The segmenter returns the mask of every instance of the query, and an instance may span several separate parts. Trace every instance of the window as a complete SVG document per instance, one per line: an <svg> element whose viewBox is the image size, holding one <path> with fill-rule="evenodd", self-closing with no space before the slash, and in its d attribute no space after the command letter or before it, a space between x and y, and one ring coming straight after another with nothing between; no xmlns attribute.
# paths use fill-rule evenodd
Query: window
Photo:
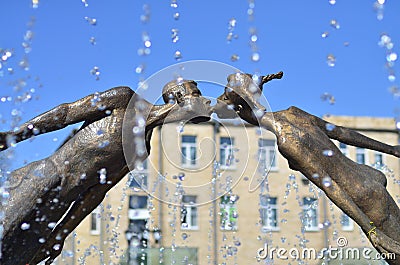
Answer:
<svg viewBox="0 0 400 265"><path fill-rule="evenodd" d="M192 167L196 165L196 136L182 135L181 152L182 157L181 158L181 162L183 166L187 166Z"/></svg>
<svg viewBox="0 0 400 265"><path fill-rule="evenodd" d="M375 152L374 157L374 164L384 165L383 164L383 154L379 152Z"/></svg>
<svg viewBox="0 0 400 265"><path fill-rule="evenodd" d="M276 151L276 142L275 140L267 139L259 139L258 142L259 149L258 151L259 169L263 171L266 169L277 170Z"/></svg>
<svg viewBox="0 0 400 265"><path fill-rule="evenodd" d="M346 144L339 142L339 148L342 154L343 154L348 157L349 156L349 152L348 147Z"/></svg>
<svg viewBox="0 0 400 265"><path fill-rule="evenodd" d="M260 198L260 207L261 205L260 212L262 225L264 230L279 230L278 223L277 200L277 198L275 197L270 197L266 195L261 195Z"/></svg>
<svg viewBox="0 0 400 265"><path fill-rule="evenodd" d="M306 231L318 231L318 219L317 206L318 204L317 199L307 197L303 197L303 215L302 222Z"/></svg>
<svg viewBox="0 0 400 265"><path fill-rule="evenodd" d="M220 226L222 230L226 230L229 231L233 230L237 230L237 218L238 220L237 204L238 196L236 195L226 195L222 197L221 196L220 207L220 213L221 219Z"/></svg>
<svg viewBox="0 0 400 265"><path fill-rule="evenodd" d="M101 218L100 211L101 207L99 206L95 209L94 209L90 215L90 234L94 235L98 235L100 234L101 226Z"/></svg>
<svg viewBox="0 0 400 265"><path fill-rule="evenodd" d="M363 148L361 148L357 147L356 150L356 162L360 164L366 164L366 150Z"/></svg>
<svg viewBox="0 0 400 265"><path fill-rule="evenodd" d="M136 195L131 195L129 198L129 209L147 209L147 204L148 196Z"/></svg>
<svg viewBox="0 0 400 265"><path fill-rule="evenodd" d="M341 220L340 222L342 226L342 230L345 231L352 231L354 227L353 221L344 213L343 212L341 216Z"/></svg>
<svg viewBox="0 0 400 265"><path fill-rule="evenodd" d="M233 151L234 139L229 137L221 137L220 140L220 162L221 168L233 168L234 166L234 156Z"/></svg>
<svg viewBox="0 0 400 265"><path fill-rule="evenodd" d="M149 216L149 212L147 208L148 202L148 196L146 195L133 195L129 196L129 203L128 218L131 220L145 220L150 217Z"/></svg>
<svg viewBox="0 0 400 265"><path fill-rule="evenodd" d="M143 168L139 169L135 169L130 172L129 175L129 187L134 188L147 188L148 174L148 163L146 159L143 163Z"/></svg>
<svg viewBox="0 0 400 265"><path fill-rule="evenodd" d="M183 205L181 209L181 228L184 229L197 229L198 227L198 211L197 207L193 206L196 202L196 196L187 195L183 195L182 200Z"/></svg>

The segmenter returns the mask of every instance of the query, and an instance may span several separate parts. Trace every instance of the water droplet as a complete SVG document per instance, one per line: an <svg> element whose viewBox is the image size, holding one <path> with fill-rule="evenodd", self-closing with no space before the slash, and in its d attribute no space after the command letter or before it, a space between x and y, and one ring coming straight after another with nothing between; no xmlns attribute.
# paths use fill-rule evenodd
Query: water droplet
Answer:
<svg viewBox="0 0 400 265"><path fill-rule="evenodd" d="M388 35L384 33L382 35L381 33L380 42L379 40L378 45L382 47L387 47L385 48L389 49L393 48L393 43L392 45L391 37Z"/></svg>
<svg viewBox="0 0 400 265"><path fill-rule="evenodd" d="M321 100L324 101L328 101L331 105L335 104L336 101L334 96L326 92L325 93L321 95Z"/></svg>
<svg viewBox="0 0 400 265"><path fill-rule="evenodd" d="M144 24L145 24L150 21L151 15L151 10L149 5L148 4L144 4L143 7L143 13L140 17L141 22Z"/></svg>
<svg viewBox="0 0 400 265"><path fill-rule="evenodd" d="M106 183L107 175L106 176L107 172L105 168L103 168L98 171L99 174L100 184L104 184Z"/></svg>
<svg viewBox="0 0 400 265"><path fill-rule="evenodd" d="M87 0L81 0L81 1L84 5L84 7L88 7L88 5Z"/></svg>
<svg viewBox="0 0 400 265"><path fill-rule="evenodd" d="M396 79L396 77L394 73L390 73L388 76L388 80L391 82L394 82Z"/></svg>
<svg viewBox="0 0 400 265"><path fill-rule="evenodd" d="M231 18L228 23L228 29L230 30L234 28L235 28L237 21L235 18Z"/></svg>
<svg viewBox="0 0 400 265"><path fill-rule="evenodd" d="M329 54L327 57L327 63L329 67L334 67L336 62L336 58L333 54Z"/></svg>
<svg viewBox="0 0 400 265"><path fill-rule="evenodd" d="M336 4L336 0L329 0L329 4L334 5Z"/></svg>
<svg viewBox="0 0 400 265"><path fill-rule="evenodd" d="M179 32L179 30L175 28L173 29L171 29L172 34L171 37L173 43L174 43L178 42L179 38L178 34Z"/></svg>
<svg viewBox="0 0 400 265"><path fill-rule="evenodd" d="M90 74L94 75L96 80L99 80L100 72L99 67L95 66L90 70Z"/></svg>
<svg viewBox="0 0 400 265"><path fill-rule="evenodd" d="M175 50L174 56L175 60L179 60L182 59L182 55L180 51L178 49L176 52Z"/></svg>
<svg viewBox="0 0 400 265"><path fill-rule="evenodd" d="M319 178L319 174L315 173L311 176L315 179Z"/></svg>
<svg viewBox="0 0 400 265"><path fill-rule="evenodd" d="M173 8L178 8L178 5L177 0L172 0L170 6Z"/></svg>
<svg viewBox="0 0 400 265"><path fill-rule="evenodd" d="M180 181L183 181L185 178L185 173L182 172L178 174L178 177Z"/></svg>
<svg viewBox="0 0 400 265"><path fill-rule="evenodd" d="M85 19L89 24L94 26L97 25L97 19L96 18L92 18L85 16Z"/></svg>
<svg viewBox="0 0 400 265"><path fill-rule="evenodd" d="M183 133L184 132L184 128L185 124L182 120L182 122L180 122L178 126L177 125L176 129L178 133Z"/></svg>
<svg viewBox="0 0 400 265"><path fill-rule="evenodd" d="M336 29L340 29L340 26L337 20L336 19L332 19L330 22L331 27L332 27Z"/></svg>
<svg viewBox="0 0 400 265"><path fill-rule="evenodd" d="M175 20L179 20L180 17L180 13L179 12L175 12L173 15L173 17Z"/></svg>
<svg viewBox="0 0 400 265"><path fill-rule="evenodd" d="M48 228L52 229L56 226L56 222L51 222L48 224Z"/></svg>
<svg viewBox="0 0 400 265"><path fill-rule="evenodd" d="M90 37L89 41L92 45L96 45L96 41L95 37Z"/></svg>
<svg viewBox="0 0 400 265"><path fill-rule="evenodd" d="M39 240L39 244L40 242L42 244L46 242L47 241L43 238L39 238L38 242Z"/></svg>
<svg viewBox="0 0 400 265"><path fill-rule="evenodd" d="M60 244L55 244L53 247L53 249L57 251L58 250L62 247L61 246Z"/></svg>
<svg viewBox="0 0 400 265"><path fill-rule="evenodd" d="M186 240L188 237L189 236L185 233L181 233L183 234L181 235L183 240Z"/></svg>
<svg viewBox="0 0 400 265"><path fill-rule="evenodd" d="M29 71L30 67L29 69L30 66L29 61L27 57L24 57L19 63L18 65L24 70L27 71Z"/></svg>
<svg viewBox="0 0 400 265"><path fill-rule="evenodd" d="M334 155L334 152L331 150L327 149L323 151L323 155L326 156L330 157Z"/></svg>
<svg viewBox="0 0 400 265"><path fill-rule="evenodd" d="M141 74L144 70L145 66L142 64L140 64L140 65L136 67L135 71L137 74Z"/></svg>
<svg viewBox="0 0 400 265"><path fill-rule="evenodd" d="M259 53L255 52L254 52L251 57L251 60L254 62L258 62L260 60L260 56Z"/></svg>
<svg viewBox="0 0 400 265"><path fill-rule="evenodd" d="M151 47L151 41L150 40L146 40L144 43L144 46L147 48Z"/></svg>
<svg viewBox="0 0 400 265"><path fill-rule="evenodd" d="M389 53L386 57L386 60L389 62L393 62L397 60L397 54L394 52Z"/></svg>
<svg viewBox="0 0 400 265"><path fill-rule="evenodd" d="M328 123L324 126L326 126L326 130L331 131L333 131L336 127L334 124Z"/></svg>
<svg viewBox="0 0 400 265"><path fill-rule="evenodd" d="M32 8L36 9L37 7L38 9L39 1L39 0L32 0Z"/></svg>
<svg viewBox="0 0 400 265"><path fill-rule="evenodd" d="M21 225L21 229L24 230L28 230L30 228L30 224L26 223L24 223Z"/></svg>
<svg viewBox="0 0 400 265"><path fill-rule="evenodd" d="M230 61L231 60L233 62L234 62L238 61L240 57L236 54L235 54L231 55Z"/></svg>
<svg viewBox="0 0 400 265"><path fill-rule="evenodd" d="M322 185L325 187L330 187L332 185L332 181L330 177L328 176L324 176L326 177L323 177L322 181Z"/></svg>
<svg viewBox="0 0 400 265"><path fill-rule="evenodd" d="M326 31L322 33L321 36L323 38L327 38L329 36L329 32Z"/></svg>

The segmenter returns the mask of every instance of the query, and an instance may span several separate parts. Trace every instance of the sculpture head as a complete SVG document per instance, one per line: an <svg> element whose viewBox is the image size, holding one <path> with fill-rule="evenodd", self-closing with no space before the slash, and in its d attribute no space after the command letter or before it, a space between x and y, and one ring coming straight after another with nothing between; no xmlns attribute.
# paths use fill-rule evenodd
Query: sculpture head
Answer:
<svg viewBox="0 0 400 265"><path fill-rule="evenodd" d="M174 105L174 107L168 115L164 122L181 121L189 121L195 123L204 122L209 120L212 110L210 106L211 101L202 96L201 92L198 88L196 82L192 80L184 80L180 81L174 80L165 85L162 92L162 96L165 103Z"/></svg>
<svg viewBox="0 0 400 265"><path fill-rule="evenodd" d="M264 109L261 105L257 102L261 94L262 87L263 83L262 81L264 77L262 75L257 79L253 78L253 76L249 74L241 73L236 73L228 76L227 79L228 82L224 89L224 93L217 98L217 103L214 108L214 110L220 118L235 118L239 115L236 114L242 109L253 109L255 106Z"/></svg>

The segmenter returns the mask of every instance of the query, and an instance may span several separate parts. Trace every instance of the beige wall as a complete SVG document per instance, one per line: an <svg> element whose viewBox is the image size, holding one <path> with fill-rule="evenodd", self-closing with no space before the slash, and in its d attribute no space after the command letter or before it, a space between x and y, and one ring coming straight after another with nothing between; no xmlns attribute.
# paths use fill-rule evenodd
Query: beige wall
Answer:
<svg viewBox="0 0 400 265"><path fill-rule="evenodd" d="M149 229L161 228L163 236L162 245L169 248L173 244L179 247L185 246L198 248L198 264L214 264L214 246L218 254L218 264L256 264L256 252L267 241L270 247L295 248L299 249L303 246L320 249L327 245L336 246L336 238L341 235L347 238L349 247L371 246L362 236L355 223L353 231L343 231L340 222L341 213L315 186L303 183L301 174L290 170L286 160L277 153L278 170L270 172L268 176L268 191L265 186L250 193L249 188L253 177L262 177L257 171L257 142L260 137L260 129L249 126L243 127L237 124L229 124L222 126L216 136L216 146L213 142L213 124L186 125L182 134L197 136L199 162L197 168L183 169L180 162L180 136L176 129L177 124L162 127L160 140L159 130L155 131L152 140L152 148L149 166L149 191L156 197L151 200ZM76 230L76 235L67 247L74 249L76 261L84 257L86 264L98 264L103 259L106 264L117 264L127 245L125 234L128 224L128 205L129 195L146 193L126 186L126 178L110 191L102 205L102 230L100 235L91 235L89 217ZM241 196L237 203L238 222L236 231L221 231L220 226L220 216L213 217L212 186L208 184L212 178L214 157L219 160L219 136L234 136L235 147L239 149L234 155L238 162L234 170L220 170L221 174L215 187L217 195L222 195L226 188L226 179L233 178L232 193ZM332 123L362 130L365 135L389 144L397 144L398 134L390 131L395 129L394 119L382 118L346 117L328 117ZM172 176L185 172L185 180L181 183L188 187L184 188L186 195L196 195L198 200L205 203L198 207L198 229L188 230L180 228L180 207L173 204L176 181ZM263 231L260 223L259 206L259 197L261 193L277 197L279 229L275 231ZM318 208L318 223L330 222L328 226L317 231L303 232L300 218L302 197L314 197L319 198ZM384 161L398 176L399 168L399 160L384 154ZM400 194L399 186L390 178L388 182L388 189L397 202ZM158 176L157 171L165 176L165 181L155 188L153 184L157 181ZM349 157L355 160L355 147L349 147ZM368 162L373 163L374 151L368 151ZM263 131L263 138L274 139L273 134ZM288 264L288 261L276 260L274 264ZM217 235L217 246L214 245L214 231ZM217 200L217 215L219 212L219 200ZM188 239L181 238L184 233L188 235ZM317 264L317 261L309 261L309 264ZM152 242L149 247L157 247ZM379 129L387 130L379 133ZM64 264L59 258L59 264Z"/></svg>

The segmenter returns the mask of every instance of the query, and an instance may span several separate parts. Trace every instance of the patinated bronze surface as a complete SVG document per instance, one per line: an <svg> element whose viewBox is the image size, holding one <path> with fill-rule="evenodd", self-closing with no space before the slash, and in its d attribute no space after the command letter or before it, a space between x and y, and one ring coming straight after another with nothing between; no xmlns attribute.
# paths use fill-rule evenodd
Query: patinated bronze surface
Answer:
<svg viewBox="0 0 400 265"><path fill-rule="evenodd" d="M98 95L101 108L92 102L94 94L70 104L63 104L23 124L17 132L0 133L0 148L6 150L10 137L17 142L27 139L34 135L33 127L40 133L53 131L84 120L84 125L50 157L30 164L13 172L10 185L10 202L2 207L5 212L2 264L34 264L47 258L47 265L60 254L65 237L103 200L107 191L113 187L128 171L128 164L145 159L149 152L152 130L163 123L187 120L198 122L207 121L212 109L222 118L231 118L237 114L246 121L254 125L264 127L276 135L279 152L288 160L290 168L299 171L326 193L331 200L361 226L374 246L382 253L391 252L400 255L400 210L386 189L386 177L380 172L370 167L358 164L344 156L330 139L334 139L347 144L374 150L400 157L400 146L391 146L374 140L341 126L332 127L325 121L294 107L278 112L268 113L258 100L264 83L282 77L282 72L259 78L259 85L247 74L236 74L228 76L228 84L218 103L213 109L209 106L210 102L201 96L195 82L186 80L183 84L169 83L163 89L163 99L168 104L155 106L141 99L128 87L116 87ZM135 118L138 114L145 117L146 122L143 135L148 152L139 152L126 163L124 156L122 135L125 133L133 138L132 129L136 124ZM103 168L107 168L107 182L99 183L99 171ZM325 175L333 179L330 186L323 185L322 179ZM131 123L123 125L124 117L128 111ZM332 150L333 156L323 156L323 150ZM387 261L391 264L400 264L400 258ZM130 99L141 103L131 108ZM23 230L23 224L29 224L29 229ZM371 221L376 229L371 234ZM226 106L234 106L234 112ZM105 141L110 143L105 146L101 145Z"/></svg>
<svg viewBox="0 0 400 265"><path fill-rule="evenodd" d="M223 94L218 98L219 102L214 109L221 118L232 116L232 108L227 108L228 105L234 105L234 109L241 118L254 125L262 127L274 133L277 139L278 150L287 160L291 169L299 171L322 190L330 199L359 225L375 247L381 253L396 253L396 260L386 260L391 264L400 264L400 211L395 202L386 189L386 178L384 174L369 166L359 164L351 160L341 153L331 139L350 145L374 150L400 157L400 147L387 145L367 137L347 128L333 125L296 107L291 107L286 110L270 113L265 112L265 108L255 99L261 92L263 84L273 79L282 77L282 72L268 77L261 78L259 84L255 85L258 89L254 90L254 82L249 74L233 74L228 77L228 83ZM330 185L323 185L322 178L328 175L332 181ZM323 155L324 150L334 151L332 156Z"/></svg>
<svg viewBox="0 0 400 265"><path fill-rule="evenodd" d="M30 164L12 172L9 185L10 199L7 205L1 206L5 214L3 223L4 229L4 236L2 240L2 254L1 264L35 264L47 258L47 265L60 254L65 239L83 219L99 205L107 192L128 173L128 166L124 156L122 134L134 137L132 128L137 125L136 116L144 117L146 122L143 137L148 152L138 152L129 163L144 160L150 151L150 138L154 128L165 123L189 120L196 122L208 120L211 113L210 101L203 97L195 82L191 81L184 81L178 84L174 81L167 84L163 90L163 96L166 101L166 105L153 105L142 99L128 87L117 87L99 94L91 95L72 103L61 105L21 125L18 131L0 133L1 149L6 149L11 136L14 142L22 141L35 135L53 131L84 120L83 126L50 157ZM106 169L106 180L102 184L99 178L102 169ZM130 119L123 119L127 112Z"/></svg>

